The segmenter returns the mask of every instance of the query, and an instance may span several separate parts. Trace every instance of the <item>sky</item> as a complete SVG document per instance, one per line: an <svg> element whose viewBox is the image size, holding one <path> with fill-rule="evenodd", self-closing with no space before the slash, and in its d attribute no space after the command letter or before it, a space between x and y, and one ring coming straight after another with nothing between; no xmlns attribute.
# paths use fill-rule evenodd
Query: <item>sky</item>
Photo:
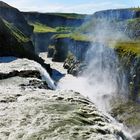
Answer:
<svg viewBox="0 0 140 140"><path fill-rule="evenodd" d="M140 0L2 0L10 5L17 8L22 11L31 11L48 12L59 12L74 13L91 14L92 14L97 11L109 9L123 8L134 7L140 7Z"/></svg>

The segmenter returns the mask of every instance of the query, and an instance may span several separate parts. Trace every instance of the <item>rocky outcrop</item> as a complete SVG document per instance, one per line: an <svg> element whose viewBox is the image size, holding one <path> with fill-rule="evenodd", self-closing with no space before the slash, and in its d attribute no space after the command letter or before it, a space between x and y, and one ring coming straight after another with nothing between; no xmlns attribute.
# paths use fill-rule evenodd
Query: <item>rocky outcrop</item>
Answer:
<svg viewBox="0 0 140 140"><path fill-rule="evenodd" d="M63 66L66 70L67 69L68 74L73 74L71 75L77 76L81 74L86 68L86 64L82 63L76 59L76 57L74 55L70 54L64 62Z"/></svg>
<svg viewBox="0 0 140 140"><path fill-rule="evenodd" d="M19 71L16 70L8 73L0 73L0 80L1 80L13 77L17 76L22 77L26 77L24 78L29 77L40 78L41 79L40 73L39 72L34 70L35 71L31 70L27 70Z"/></svg>
<svg viewBox="0 0 140 140"><path fill-rule="evenodd" d="M84 21L84 17L85 19L86 15L71 14L59 13L46 13L30 12L23 12L24 17L25 17L28 22L38 22L42 24L44 24L51 27L66 26L72 26L76 27L81 25Z"/></svg>
<svg viewBox="0 0 140 140"><path fill-rule="evenodd" d="M18 37L16 36L14 31L12 30L14 29L9 28L6 24L1 18L0 20L0 56L13 56L22 58L26 58L37 61L39 63L47 69L49 73L51 73L51 69L49 65L45 64L43 59L37 56L32 49L33 48L34 48L31 41L26 40L26 37L25 40L22 40L22 37L24 36L19 37L18 35Z"/></svg>
<svg viewBox="0 0 140 140"><path fill-rule="evenodd" d="M54 46L54 54L52 55L52 47L48 52L48 56L51 53L50 57L51 55L53 58L54 61L60 61L64 62L67 57L69 53L71 53L75 56L77 60L82 61L84 60L85 56L86 53L88 49L91 44L91 42L87 41L82 41L82 40L80 41L69 38L54 38L53 40L52 38L51 45L52 46Z"/></svg>
<svg viewBox="0 0 140 140"><path fill-rule="evenodd" d="M51 43L51 38L55 33L48 32L46 33L34 33L33 37L32 37L35 48L35 52L38 53L43 52L47 52L48 51L48 47Z"/></svg>

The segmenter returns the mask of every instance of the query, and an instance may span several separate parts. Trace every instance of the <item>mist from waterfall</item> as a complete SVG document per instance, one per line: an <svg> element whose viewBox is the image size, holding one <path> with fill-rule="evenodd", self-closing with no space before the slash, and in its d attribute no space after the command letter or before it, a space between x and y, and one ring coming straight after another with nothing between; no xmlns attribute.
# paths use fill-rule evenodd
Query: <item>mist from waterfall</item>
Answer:
<svg viewBox="0 0 140 140"><path fill-rule="evenodd" d="M125 76L122 69L121 71L119 68L120 66L118 58L114 50L107 47L104 44L94 43L93 44L89 50L88 50L85 61L86 62L88 66L85 70L82 76L83 77L85 77L87 82L89 86L90 92L88 92L88 96L101 110L105 111L109 111L110 109L110 103L111 99L119 94L122 95L122 94L126 94L127 96L128 89L127 91L127 86Z"/></svg>
<svg viewBox="0 0 140 140"><path fill-rule="evenodd" d="M102 44L98 43L93 43L89 50L88 50L86 55L85 62L87 65L86 69L84 71L81 75L76 78L72 77L67 80L64 81L59 83L59 87L65 89L71 89L81 93L83 95L87 97L93 102L94 102L99 109L105 113L110 111L110 101L117 96L123 95L122 94L127 96L128 91L127 84L124 72L120 68L120 64L117 56L114 50L114 49L109 48Z"/></svg>
<svg viewBox="0 0 140 140"><path fill-rule="evenodd" d="M75 90L79 92L90 99L91 100L96 104L98 108L105 112L111 111L110 110L110 102L114 97L118 95L122 95L127 96L128 90L126 78L124 73L123 68L120 64L118 57L114 49L109 47L108 46L107 44L113 40L113 44L114 46L117 41L118 40L122 39L126 40L127 38L124 34L118 31L117 33L116 28L117 27L111 26L109 21L103 20L98 20L98 24L94 24L92 31L91 29L90 37L94 39L93 40L91 46L86 53L85 62L87 66L84 71L79 77L74 80L72 77L71 81L66 81L62 83L60 81L59 86L62 88Z"/></svg>

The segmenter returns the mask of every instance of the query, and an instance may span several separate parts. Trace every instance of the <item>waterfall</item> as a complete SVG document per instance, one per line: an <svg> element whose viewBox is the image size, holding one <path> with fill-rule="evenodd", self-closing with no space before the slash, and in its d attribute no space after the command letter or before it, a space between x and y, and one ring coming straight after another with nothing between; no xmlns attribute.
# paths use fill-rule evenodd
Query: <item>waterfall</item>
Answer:
<svg viewBox="0 0 140 140"><path fill-rule="evenodd" d="M82 76L83 77L85 77L87 82L89 86L90 91L88 95L88 96L98 107L104 111L109 111L110 107L109 105L111 99L119 94L122 95L122 94L126 94L127 95L128 90L124 73L122 72L124 71L119 68L120 66L119 61L117 56L114 50L102 44L97 43L93 43L92 47L88 50L85 61L86 62L88 66L86 70L84 72Z"/></svg>
<svg viewBox="0 0 140 140"><path fill-rule="evenodd" d="M46 82L47 83L49 88L53 90L57 89L56 88L55 82L54 82L46 70L39 64L35 65L34 67L40 72L42 80Z"/></svg>
<svg viewBox="0 0 140 140"><path fill-rule="evenodd" d="M97 43L93 43L93 44L86 54L85 62L87 65L87 67L83 73L83 74L76 78L72 77L72 78L59 83L59 87L63 89L71 89L79 92L90 99L93 103L94 102L99 109L104 112L109 112L110 110L110 100L114 97L118 95L123 95L121 94L127 95L128 91L127 84L125 76L123 72L123 70L119 69L120 66L119 61L115 52L113 49L109 48L104 45Z"/></svg>
<svg viewBox="0 0 140 140"><path fill-rule="evenodd" d="M80 93L84 96L88 98L95 104L97 108L107 116L109 117L112 122L113 123L120 128L127 137L132 140L133 139L131 135L127 132L127 128L124 128L123 124L120 123L110 116L109 112L111 108L110 104L111 100L117 96L117 95L121 96L123 94L126 96L128 92L127 83L123 70L119 69L120 66L118 58L114 50L102 44L97 43L93 43L93 44L86 54L85 62L87 66L82 75L75 77L71 76L61 81L58 85L60 89L74 90Z"/></svg>

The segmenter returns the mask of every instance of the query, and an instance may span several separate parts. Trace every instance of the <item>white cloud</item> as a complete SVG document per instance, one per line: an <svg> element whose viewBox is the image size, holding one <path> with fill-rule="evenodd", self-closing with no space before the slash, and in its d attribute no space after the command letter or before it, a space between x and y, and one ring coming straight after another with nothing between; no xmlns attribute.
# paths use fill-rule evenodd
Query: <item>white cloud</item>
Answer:
<svg viewBox="0 0 140 140"><path fill-rule="evenodd" d="M95 2L89 3L84 3L77 5L71 5L71 6L67 4L51 3L49 3L51 2L46 0L44 3L41 0L40 2L37 0L32 1L34 0L5 0L5 2L7 2L11 5L19 9L19 10L26 11L31 11L48 12L67 12L71 13L69 12L80 13L95 13L93 12L106 9L119 8L123 8L127 6L125 5L124 5L109 1L103 2L93 1Z"/></svg>
<svg viewBox="0 0 140 140"><path fill-rule="evenodd" d="M107 2L97 3L93 2L95 3L91 3L85 4L77 5L69 7L65 7L64 6L63 11L72 12L88 13L92 13L96 11L108 9L117 8L122 8L127 6L115 3L109 2Z"/></svg>

